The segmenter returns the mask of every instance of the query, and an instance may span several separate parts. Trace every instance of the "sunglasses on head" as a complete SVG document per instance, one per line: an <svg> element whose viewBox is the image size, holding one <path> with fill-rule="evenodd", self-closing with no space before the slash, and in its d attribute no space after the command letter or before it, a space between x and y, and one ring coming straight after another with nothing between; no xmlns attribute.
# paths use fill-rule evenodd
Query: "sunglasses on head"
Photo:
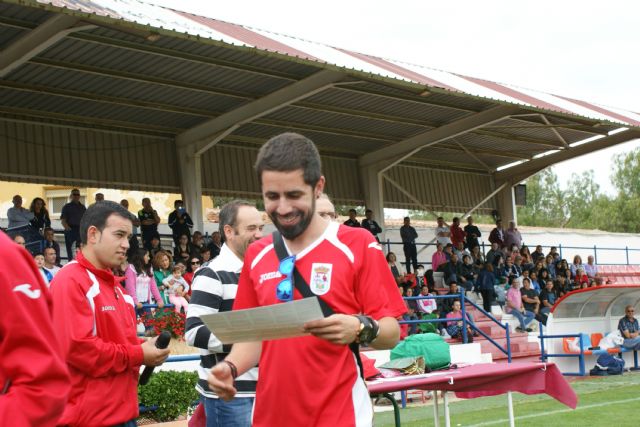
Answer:
<svg viewBox="0 0 640 427"><path fill-rule="evenodd" d="M295 266L295 255L293 255L288 257L281 260L279 266L278 271L286 277L280 282L278 284L276 288L276 296L278 300L285 302L293 300L293 273Z"/></svg>

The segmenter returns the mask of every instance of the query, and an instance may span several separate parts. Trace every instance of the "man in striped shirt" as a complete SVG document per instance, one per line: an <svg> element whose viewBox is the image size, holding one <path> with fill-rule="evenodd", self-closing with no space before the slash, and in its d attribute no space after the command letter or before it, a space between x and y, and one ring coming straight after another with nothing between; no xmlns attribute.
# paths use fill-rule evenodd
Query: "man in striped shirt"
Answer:
<svg viewBox="0 0 640 427"><path fill-rule="evenodd" d="M255 395L257 376L257 368L253 368L237 378L236 385L238 392L235 399L227 402L221 399L207 386L207 375L213 366L224 359L230 350L230 345L223 345L215 335L215 331L211 331L200 321L200 316L221 311L231 311L235 297L245 252L249 245L262 237L263 222L262 217L255 207L247 201L235 200L222 207L219 216L219 229L224 241L219 254L216 258L196 272L192 287L192 296L188 307L185 338L188 344L201 349L201 362L198 370L199 380L196 387L202 398L207 420L207 427L228 426L249 427L251 423L251 414Z"/></svg>

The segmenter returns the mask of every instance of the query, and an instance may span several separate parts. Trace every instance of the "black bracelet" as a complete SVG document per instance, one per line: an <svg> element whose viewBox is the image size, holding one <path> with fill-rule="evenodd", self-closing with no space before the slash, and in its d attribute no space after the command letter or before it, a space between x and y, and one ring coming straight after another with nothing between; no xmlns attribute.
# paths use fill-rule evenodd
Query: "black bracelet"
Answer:
<svg viewBox="0 0 640 427"><path fill-rule="evenodd" d="M231 371L231 375L234 380L238 377L238 371L236 365L232 362L226 359L221 362L228 365Z"/></svg>

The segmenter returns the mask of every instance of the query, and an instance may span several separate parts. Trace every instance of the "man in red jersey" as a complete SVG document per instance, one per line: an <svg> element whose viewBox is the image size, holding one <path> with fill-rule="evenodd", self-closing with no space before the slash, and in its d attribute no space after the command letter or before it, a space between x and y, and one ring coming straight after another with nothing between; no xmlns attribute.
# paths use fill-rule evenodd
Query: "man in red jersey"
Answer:
<svg viewBox="0 0 640 427"><path fill-rule="evenodd" d="M14 243L4 233L0 232L0 300L3 306L0 316L0 426L24 427L33 426L55 426L58 418L62 414L69 390L67 369L56 341L50 313L51 300L47 288L30 254L22 247Z"/></svg>
<svg viewBox="0 0 640 427"><path fill-rule="evenodd" d="M109 201L102 201L91 205L83 215L79 228L83 246L75 261L69 263L58 272L51 284L51 291L53 298L53 320L58 340L66 357L71 379L71 392L59 425L70 426L135 426L138 412L137 385L140 365L159 366L168 357L169 349L156 349L154 339L144 341L137 338L136 321L133 299L122 289L119 279L112 274L111 269L121 264L129 247L129 238L132 233L132 218L130 213L119 204Z"/></svg>
<svg viewBox="0 0 640 427"><path fill-rule="evenodd" d="M379 349L391 348L398 342L400 331L397 320L406 310L379 244L367 230L354 228L323 220L315 211L315 201L323 191L325 180L321 173L320 156L312 141L298 134L286 133L270 139L260 150L255 168L261 183L265 210L284 239L284 245L290 256L295 255L295 266L306 281L312 293L322 298L335 313L321 320L306 323L305 330L311 335L295 338L235 344L224 363L216 364L207 381L221 398L229 399L235 395L234 378L259 363L260 367L253 422L253 426L371 426L373 415L370 399L349 344L357 342ZM279 259L274 250L273 235L253 243L247 250L233 310L281 303L284 299L279 286L283 281ZM295 288L293 299L299 299L303 296Z"/></svg>

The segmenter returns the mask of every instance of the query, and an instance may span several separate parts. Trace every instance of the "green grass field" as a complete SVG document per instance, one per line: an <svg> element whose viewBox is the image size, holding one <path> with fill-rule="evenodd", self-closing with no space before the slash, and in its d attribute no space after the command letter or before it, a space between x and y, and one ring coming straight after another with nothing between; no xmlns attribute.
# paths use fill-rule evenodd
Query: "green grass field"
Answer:
<svg viewBox="0 0 640 427"><path fill-rule="evenodd" d="M571 383L578 396L578 407L572 410L546 395L525 396L518 393L513 394L516 426L574 426L579 427L584 426L595 427L600 426L615 427L640 426L640 374L635 372L617 376L594 378L575 381ZM451 426L508 426L507 395L499 396L450 402ZM401 409L402 427L433 426L433 407L428 404ZM379 427L390 427L395 425L392 411L375 414L374 426ZM441 403L440 408L440 425L444 427L443 408Z"/></svg>

